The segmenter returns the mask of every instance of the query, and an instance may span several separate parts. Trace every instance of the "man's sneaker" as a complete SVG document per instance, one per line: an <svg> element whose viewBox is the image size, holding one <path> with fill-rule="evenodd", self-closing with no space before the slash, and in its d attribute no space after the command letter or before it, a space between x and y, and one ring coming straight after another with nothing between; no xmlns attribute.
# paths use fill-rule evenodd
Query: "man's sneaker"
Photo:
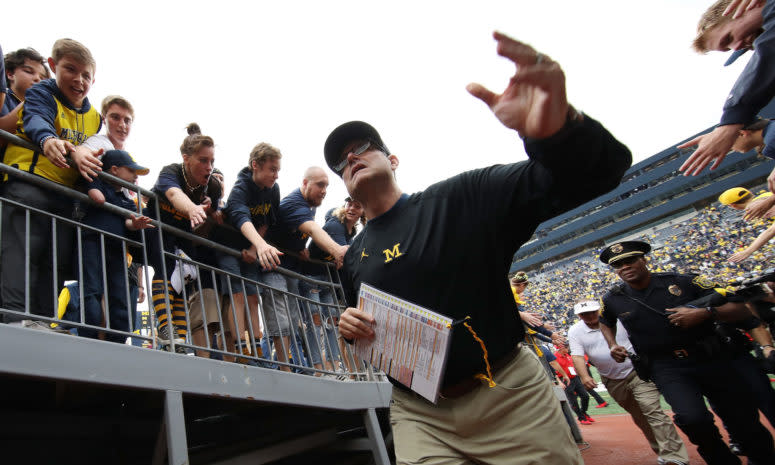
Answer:
<svg viewBox="0 0 775 465"><path fill-rule="evenodd" d="M596 408L604 408L608 406L608 403L605 401L596 406Z"/></svg>
<svg viewBox="0 0 775 465"><path fill-rule="evenodd" d="M170 330L169 325L166 325L158 331L157 341L165 350L170 351L171 342L170 341ZM175 346L175 353L182 354L186 354L188 353L185 347L178 345L185 343L185 339L180 337L176 337L173 339Z"/></svg>
<svg viewBox="0 0 775 465"><path fill-rule="evenodd" d="M592 423L596 421L597 420L595 420L587 414L585 414L585 420L586 420Z"/></svg>
<svg viewBox="0 0 775 465"><path fill-rule="evenodd" d="M578 422L583 425L591 425L592 423L592 422L585 418L583 419L579 419Z"/></svg>

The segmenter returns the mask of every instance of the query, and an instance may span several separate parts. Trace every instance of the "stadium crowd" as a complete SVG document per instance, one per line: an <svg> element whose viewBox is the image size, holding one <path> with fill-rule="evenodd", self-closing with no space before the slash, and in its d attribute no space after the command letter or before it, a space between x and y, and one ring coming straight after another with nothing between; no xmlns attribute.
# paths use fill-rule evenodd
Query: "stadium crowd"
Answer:
<svg viewBox="0 0 775 465"><path fill-rule="evenodd" d="M747 221L743 219L743 213L725 207L718 203L713 203L698 211L690 218L637 236L632 239L646 241L652 244L651 263L654 272L694 273L706 276L720 283L731 284L737 280L768 269L775 255L775 244L769 243L756 252L748 259L736 264L728 262L731 256L746 246L755 237L769 226L772 221L765 219ZM573 306L580 299L598 299L618 281L616 274L597 260L602 248L589 250L578 256L556 262L539 271L530 273L530 284L524 292L526 302L525 306L528 311L541 313L563 333L574 323Z"/></svg>

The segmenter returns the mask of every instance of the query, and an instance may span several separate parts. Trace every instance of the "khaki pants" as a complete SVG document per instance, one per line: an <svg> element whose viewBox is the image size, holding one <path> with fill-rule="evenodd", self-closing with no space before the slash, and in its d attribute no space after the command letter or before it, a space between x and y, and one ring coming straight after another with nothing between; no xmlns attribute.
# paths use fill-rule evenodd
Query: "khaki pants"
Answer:
<svg viewBox="0 0 775 465"><path fill-rule="evenodd" d="M582 465L582 459L549 381L535 354L523 348L515 358L495 375L496 388L489 388L485 383L457 399L440 399L435 406L415 394L393 388L393 400L390 411L391 422L394 435L397 464L465 464L472 463L520 465L536 464L557 465Z"/></svg>
<svg viewBox="0 0 775 465"><path fill-rule="evenodd" d="M676 460L689 463L688 453L671 420L663 411L660 404L660 394L655 384L641 380L633 370L626 378L617 380L600 377L609 393L631 416L636 425L642 430L648 441L651 448L661 458L667 461Z"/></svg>

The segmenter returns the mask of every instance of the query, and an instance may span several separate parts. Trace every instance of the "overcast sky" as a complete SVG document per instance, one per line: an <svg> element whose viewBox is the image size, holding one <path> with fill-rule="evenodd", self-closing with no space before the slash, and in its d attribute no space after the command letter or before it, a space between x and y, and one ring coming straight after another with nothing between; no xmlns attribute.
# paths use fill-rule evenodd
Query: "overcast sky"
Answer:
<svg viewBox="0 0 775 465"><path fill-rule="evenodd" d="M30 46L49 57L53 41L64 36L77 39L90 48L97 62L96 80L88 96L96 107L107 94L122 94L134 104L136 115L127 149L152 172L139 183L149 189L162 166L181 161L179 150L188 122L198 122L204 133L216 139L216 165L225 173L227 186L231 186L254 144L265 140L281 149L283 156L279 182L283 196L299 185L306 166L325 166L321 149L329 131L352 118L368 121L380 131L387 146L402 160L397 179L406 193L420 190L432 183L468 169L526 159L518 134L500 125L488 108L465 92L466 83L479 82L498 92L503 89L514 70L510 62L496 55L492 32L496 29L527 42L560 63L566 74L570 102L601 122L633 151L635 161L642 160L718 122L724 99L749 56L724 69L725 54L697 55L690 46L699 16L712 1L487 1L471 2L411 1L374 2L364 1L235 2L225 1L81 2L64 7L61 2L37 1L25 17L3 22L3 52ZM339 205L347 194L339 178L329 172L331 187L317 218L328 208Z"/></svg>

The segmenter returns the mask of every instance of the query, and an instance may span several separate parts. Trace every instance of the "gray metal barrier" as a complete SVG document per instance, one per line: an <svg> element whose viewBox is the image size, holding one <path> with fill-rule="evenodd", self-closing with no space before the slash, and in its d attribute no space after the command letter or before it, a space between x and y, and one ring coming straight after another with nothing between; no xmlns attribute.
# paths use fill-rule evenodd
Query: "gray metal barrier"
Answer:
<svg viewBox="0 0 775 465"><path fill-rule="evenodd" d="M185 265L194 269L196 278L182 289L187 327L191 328L192 312L203 321L204 345L195 345L189 330L186 338L167 339L153 336L157 324L149 272L144 273L148 317L150 334L137 334L136 318L129 318L128 330L111 327L110 309L106 308L105 327L87 322L84 288L84 235L98 239L104 303L110 300L106 257L106 243L121 248L125 265L129 248L142 255L136 258L144 264L149 263L146 234L158 234L158 244L164 244L164 234L171 234L216 253L242 257L240 252L194 234L183 231L156 220L151 221L155 229L140 230L140 240L131 240L81 223L76 219L59 216L3 198L0 206L9 205L28 210L27 216L33 214L51 219L50 243L56 246L58 233L65 227L75 229L75 255L77 271L73 279L79 283L79 314L77 319L62 319L63 315L44 316L31 313L29 296L38 291L26 286L24 310L1 308L0 313L70 328L84 332L99 331L114 338L124 336L156 348L163 345L173 352L225 357L237 355L239 360L255 366L283 366L298 372L344 376L350 379L367 379L370 375L364 367L358 370L349 345L340 343L336 323L343 307L338 274L330 263L312 261L323 270L330 280L322 281L280 267L274 272L294 280L327 290L333 298L331 302L320 302L312 298L269 286L219 269L212 264L206 264L165 250L163 255L173 258L181 269ZM249 310L247 328L237 326L238 334L248 331L249 354L235 354L226 344L227 329L222 317L226 314L222 304L227 303L233 319L237 319L231 281L237 279L244 290L249 286L260 295L269 297L276 308L278 299L285 310L283 318L294 326L289 338L290 348L283 339L280 347L270 346L268 353L262 355ZM131 212L108 203L97 205L85 194L7 165L0 164L0 172L51 191L57 195L70 197L75 202L96 207L127 218L142 211ZM99 172L100 179L119 185L149 199L155 208L154 217L159 218L159 200L156 194L103 172ZM207 286L228 299L198 299L199 308L190 308L191 295L204 295L202 274L209 274ZM307 360L310 354L320 353L330 363L327 370L313 367ZM173 321L172 307L167 285L163 287L167 323ZM124 265L123 279L125 291L125 300L131 307L128 267ZM292 353L293 363L272 360L277 351ZM58 295L62 287L58 275L58 264L54 261L54 294ZM35 151L29 143L5 132L2 137ZM205 305L216 305L217 320L206 321L208 310ZM266 324L263 301L259 300L259 318ZM156 270L161 276L168 276L164 259L159 259L162 270ZM25 269L25 282L29 284L29 257ZM214 344L212 329L217 329L219 345ZM247 294L243 292L244 308L249 308ZM224 276L227 283L226 290L219 284ZM30 230L28 225L25 243L29 243ZM226 224L215 227L230 228Z"/></svg>

